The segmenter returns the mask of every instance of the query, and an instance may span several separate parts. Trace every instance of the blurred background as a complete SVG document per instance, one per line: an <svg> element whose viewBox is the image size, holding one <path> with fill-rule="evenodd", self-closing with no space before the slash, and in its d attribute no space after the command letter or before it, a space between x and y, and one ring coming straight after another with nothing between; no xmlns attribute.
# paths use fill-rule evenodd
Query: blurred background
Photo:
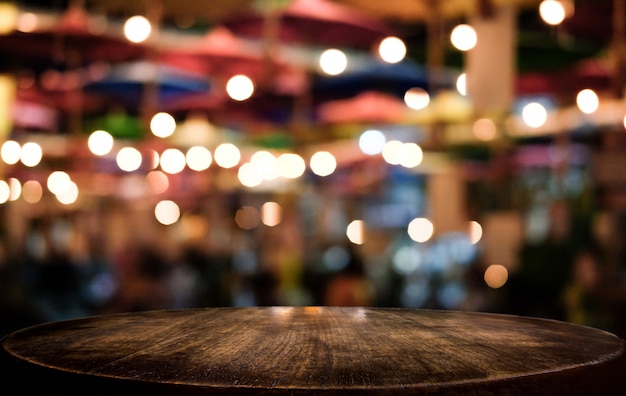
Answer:
<svg viewBox="0 0 626 396"><path fill-rule="evenodd" d="M626 105L624 101L626 20L626 0L387 0L381 3L364 0L22 0L0 3L0 330L2 335L28 325L83 316L142 310L255 305L349 305L482 311L549 318L598 327L626 337Z"/></svg>

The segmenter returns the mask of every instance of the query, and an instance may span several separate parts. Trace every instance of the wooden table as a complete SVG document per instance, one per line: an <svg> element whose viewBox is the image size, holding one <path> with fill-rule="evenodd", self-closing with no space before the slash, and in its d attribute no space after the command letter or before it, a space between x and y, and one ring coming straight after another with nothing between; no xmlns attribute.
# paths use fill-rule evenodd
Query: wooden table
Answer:
<svg viewBox="0 0 626 396"><path fill-rule="evenodd" d="M0 374L4 388L19 387L19 394L108 395L177 395L252 394L259 395L344 394L410 395L421 394L550 394L626 394L626 372L625 341L601 330L554 321L504 315L427 310L312 307L259 307L255 308L223 308L146 312L102 316L44 324L14 332L3 340L1 350L3 366Z"/></svg>

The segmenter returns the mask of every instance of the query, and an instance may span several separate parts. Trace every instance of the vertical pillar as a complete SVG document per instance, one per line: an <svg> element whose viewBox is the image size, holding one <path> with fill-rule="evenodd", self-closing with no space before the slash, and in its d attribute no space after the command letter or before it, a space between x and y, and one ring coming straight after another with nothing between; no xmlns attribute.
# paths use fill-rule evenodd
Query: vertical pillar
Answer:
<svg viewBox="0 0 626 396"><path fill-rule="evenodd" d="M514 86L516 47L516 6L509 4L489 7L489 12L478 12L470 18L469 23L476 31L478 40L476 47L469 51L466 56L467 90L472 101L476 115L500 114L508 111L514 99Z"/></svg>

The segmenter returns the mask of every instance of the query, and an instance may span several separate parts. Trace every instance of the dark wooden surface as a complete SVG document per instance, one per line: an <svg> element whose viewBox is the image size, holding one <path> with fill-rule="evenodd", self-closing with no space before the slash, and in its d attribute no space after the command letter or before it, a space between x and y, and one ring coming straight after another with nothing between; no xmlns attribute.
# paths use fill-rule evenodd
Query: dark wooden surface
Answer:
<svg viewBox="0 0 626 396"><path fill-rule="evenodd" d="M19 394L36 390L42 394L287 394L480 394L626 394L625 341L607 332L561 322L503 315L423 310L315 307L259 307L255 308L223 308L132 313L57 322L31 327L12 333L2 341L2 384L18 385Z"/></svg>

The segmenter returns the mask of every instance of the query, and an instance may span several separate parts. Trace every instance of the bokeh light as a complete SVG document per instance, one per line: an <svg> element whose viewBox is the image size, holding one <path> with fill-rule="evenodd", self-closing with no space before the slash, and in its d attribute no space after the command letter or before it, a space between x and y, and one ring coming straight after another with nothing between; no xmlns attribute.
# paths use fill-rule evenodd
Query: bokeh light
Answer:
<svg viewBox="0 0 626 396"><path fill-rule="evenodd" d="M312 172L317 175L323 177L331 175L336 170L337 166L337 161L334 155L327 151L318 151L312 155L309 164Z"/></svg>
<svg viewBox="0 0 626 396"><path fill-rule="evenodd" d="M78 187L74 181L70 180L62 189L56 192L55 195L59 202L65 205L69 205L75 203L77 200L79 195L79 191Z"/></svg>
<svg viewBox="0 0 626 396"><path fill-rule="evenodd" d="M430 101L430 97L428 93L423 88L415 87L407 90L404 96L404 100L407 106L412 109L416 110L420 110L428 106Z"/></svg>
<svg viewBox="0 0 626 396"><path fill-rule="evenodd" d="M397 63L403 60L406 55L407 50L406 46L402 40L397 37L387 37L382 40L379 46L379 54L382 60L388 63Z"/></svg>
<svg viewBox="0 0 626 396"><path fill-rule="evenodd" d="M150 123L150 129L153 135L161 138L165 138L171 136L175 131L177 126L176 121L173 116L166 112L159 112L152 117Z"/></svg>
<svg viewBox="0 0 626 396"><path fill-rule="evenodd" d="M210 151L206 147L200 146L193 146L187 150L187 152L185 156L187 165L190 169L197 171L202 171L208 169L212 163L212 156Z"/></svg>
<svg viewBox="0 0 626 396"><path fill-rule="evenodd" d="M54 171L47 177L47 186L48 190L55 194L63 192L68 186L71 182L70 176L64 171Z"/></svg>
<svg viewBox="0 0 626 396"><path fill-rule="evenodd" d="M293 179L297 178L303 175L306 169L306 164L304 160L300 155L293 153L282 153L277 159L277 167L279 175L286 178Z"/></svg>
<svg viewBox="0 0 626 396"><path fill-rule="evenodd" d="M241 228L245 230L250 230L255 228L259 225L260 221L260 216L259 212L255 207L245 205L238 209L235 215L235 221L237 225Z"/></svg>
<svg viewBox="0 0 626 396"><path fill-rule="evenodd" d="M174 202L170 200L162 200L156 204L154 212L156 218L158 222L164 225L169 225L173 224L179 220L180 216L180 209L178 205Z"/></svg>
<svg viewBox="0 0 626 396"><path fill-rule="evenodd" d="M146 40L150 36L152 29L151 23L145 17L138 15L128 18L124 24L124 34L127 39L132 42L136 43L140 43Z"/></svg>
<svg viewBox="0 0 626 396"><path fill-rule="evenodd" d="M261 220L264 225L271 227L278 225L282 219L282 207L278 203L269 201L271 202L266 202L262 205L261 210Z"/></svg>
<svg viewBox="0 0 626 396"><path fill-rule="evenodd" d="M556 0L545 0L540 3L539 8L539 13L542 20L546 23L553 26L561 24L564 20L566 16L566 12L565 8L561 2Z"/></svg>
<svg viewBox="0 0 626 396"><path fill-rule="evenodd" d="M241 152L236 146L231 143L222 143L215 149L214 153L214 157L216 164L223 168L230 168L234 167L240 163L241 157Z"/></svg>
<svg viewBox="0 0 626 396"><path fill-rule="evenodd" d="M6 203L9 199L11 191L8 183L4 180L0 180L0 204L2 204Z"/></svg>
<svg viewBox="0 0 626 396"><path fill-rule="evenodd" d="M495 124L491 119L487 118L480 118L474 122L472 129L474 135L478 140L485 141L490 141L494 139L497 135L497 128Z"/></svg>
<svg viewBox="0 0 626 396"><path fill-rule="evenodd" d="M344 72L347 67L348 61L347 56L340 50L332 48L326 50L321 54L319 62L321 70L325 73L332 76L340 74Z"/></svg>
<svg viewBox="0 0 626 396"><path fill-rule="evenodd" d="M166 191L169 187L169 179L167 175L163 172L159 170L154 170L147 173L146 178L147 186L150 192L154 194L160 194Z"/></svg>
<svg viewBox="0 0 626 396"><path fill-rule="evenodd" d="M126 146L119 150L116 157L116 162L119 168L124 171L128 172L132 172L138 170L142 163L142 154L135 148L130 146Z"/></svg>
<svg viewBox="0 0 626 396"><path fill-rule="evenodd" d="M37 203L40 201L43 195L43 189L41 185L38 181L34 180L28 180L23 184L22 189L22 196L25 201L32 204Z"/></svg>
<svg viewBox="0 0 626 396"><path fill-rule="evenodd" d="M372 130L367 130L362 133L359 138L359 147L363 153L369 155L373 155L380 154L383 150L385 146L386 142L386 138L384 134L379 130L371 129Z"/></svg>
<svg viewBox="0 0 626 396"><path fill-rule="evenodd" d="M11 140L6 140L2 145L0 151L0 155L4 163L10 165L16 164L20 160L21 154L21 145L17 141Z"/></svg>
<svg viewBox="0 0 626 396"><path fill-rule="evenodd" d="M536 102L532 102L525 105L522 110L522 119L529 127L534 128L538 128L542 126L546 123L548 114L546 108L541 104Z"/></svg>
<svg viewBox="0 0 626 396"><path fill-rule="evenodd" d="M476 221L470 221L469 224L469 229L468 234L469 232L469 238L471 243L474 244L478 243L482 238L483 233L482 226Z"/></svg>
<svg viewBox="0 0 626 396"><path fill-rule="evenodd" d="M33 142L27 142L22 146L20 155L20 159L23 164L28 167L35 167L41 162L43 154L41 146L37 143Z"/></svg>
<svg viewBox="0 0 626 396"><path fill-rule="evenodd" d="M354 220L349 223L346 229L346 235L351 243L358 245L364 244L365 238L365 225L364 221L360 220Z"/></svg>
<svg viewBox="0 0 626 396"><path fill-rule="evenodd" d="M245 186L250 188L258 186L264 181L262 175L255 170L253 165L249 162L246 162L239 167L238 172L238 178L240 183Z"/></svg>
<svg viewBox="0 0 626 396"><path fill-rule="evenodd" d="M583 113L587 114L591 114L595 112L599 107L599 99L597 95L593 90L589 89L583 89L577 94L576 101L578 107Z"/></svg>
<svg viewBox="0 0 626 396"><path fill-rule="evenodd" d="M278 167L278 161L276 157L270 152L265 150L259 150L252 155L250 159L250 163L256 173L258 173L263 180L271 180L275 179L279 176Z"/></svg>
<svg viewBox="0 0 626 396"><path fill-rule="evenodd" d="M226 91L230 98L237 101L244 101L250 98L253 94L255 89L253 81L247 76L243 75L235 75L229 79L226 85Z"/></svg>
<svg viewBox="0 0 626 396"><path fill-rule="evenodd" d="M463 96L467 96L467 77L466 73L461 73L458 77L456 81L456 88L459 94Z"/></svg>
<svg viewBox="0 0 626 396"><path fill-rule="evenodd" d="M404 167L408 168L412 168L416 167L422 163L423 159L423 151L419 145L413 142L407 142L403 144L400 156L400 160L399 164Z"/></svg>
<svg viewBox="0 0 626 396"><path fill-rule="evenodd" d="M407 229L409 237L413 240L420 243L428 241L433 235L434 231L434 227L432 223L428 218L414 218L409 224Z"/></svg>
<svg viewBox="0 0 626 396"><path fill-rule="evenodd" d="M184 153L178 149L173 148L169 148L162 153L160 157L160 165L162 170L167 173L172 174L176 174L181 172L185 168L186 164L186 158Z"/></svg>
<svg viewBox="0 0 626 396"><path fill-rule="evenodd" d="M20 182L17 178L11 177L13 178L9 178L8 183L10 188L10 192L9 201L14 201L18 199L21 196L22 192L22 186Z"/></svg>
<svg viewBox="0 0 626 396"><path fill-rule="evenodd" d="M391 140L386 143L382 152L383 159L389 164L394 165L398 165L401 163L404 152L404 146L403 142L396 140Z"/></svg>
<svg viewBox="0 0 626 396"><path fill-rule="evenodd" d="M501 287L505 285L508 279L508 272L507 268L502 265L495 264L489 266L484 273L484 280L489 287L496 289Z"/></svg>
<svg viewBox="0 0 626 396"><path fill-rule="evenodd" d="M108 154L112 150L114 143L114 139L111 134L106 131L102 130L96 130L91 133L88 139L88 148L94 155L101 156Z"/></svg>
<svg viewBox="0 0 626 396"><path fill-rule="evenodd" d="M472 49L476 46L477 42L477 35L475 30L472 26L465 24L460 24L453 29L451 33L450 40L454 47L461 51L468 51Z"/></svg>

